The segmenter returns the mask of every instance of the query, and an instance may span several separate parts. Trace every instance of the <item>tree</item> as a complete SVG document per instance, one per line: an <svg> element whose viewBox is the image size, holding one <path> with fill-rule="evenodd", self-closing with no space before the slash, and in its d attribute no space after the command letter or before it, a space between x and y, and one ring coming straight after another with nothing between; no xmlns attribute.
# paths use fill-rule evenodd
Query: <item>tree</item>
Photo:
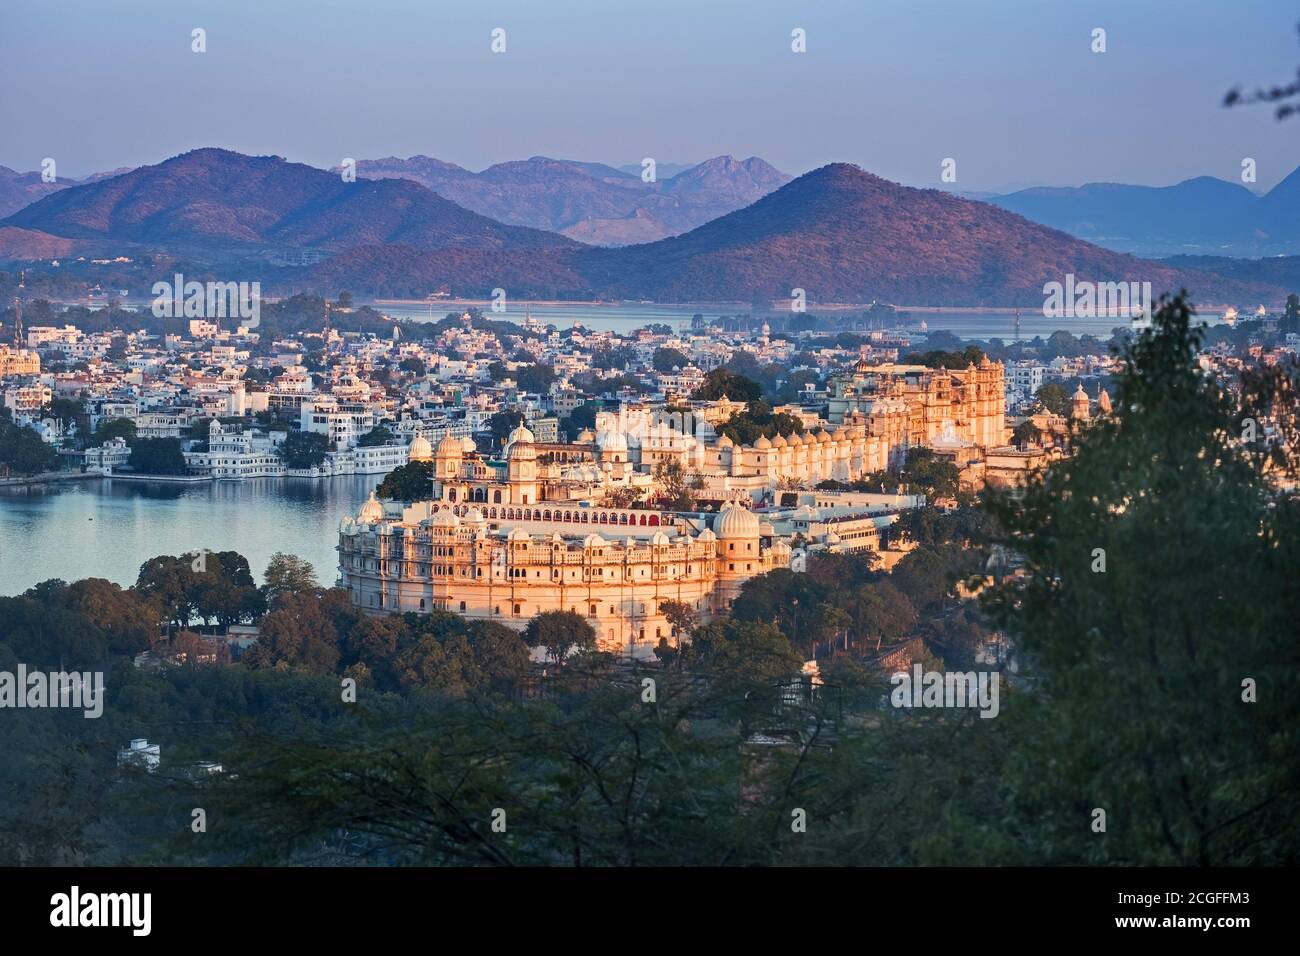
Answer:
<svg viewBox="0 0 1300 956"><path fill-rule="evenodd" d="M1161 301L1150 329L1142 330L1122 352L1115 409L1079 437L1074 456L1029 480L1020 495L994 494L989 503L1000 524L999 543L1020 555L1023 572L988 591L987 607L1022 649L1035 689L1012 713L1019 731L1010 767L1011 807L1019 818L1037 820L1033 835L1053 861L1153 865L1282 864L1300 856L1300 840L1290 823L1300 811L1300 762L1278 757L1294 751L1300 736L1300 647L1294 638L1300 598L1294 585L1300 566L1300 506L1270 481L1270 454L1242 439L1246 421L1264 420L1270 409L1202 374L1197 359L1201 333L1183 296ZM1094 806L1109 811L1104 839L1087 825ZM1287 392L1282 411L1294 418L1295 391Z"/></svg>
<svg viewBox="0 0 1300 956"><path fill-rule="evenodd" d="M487 429L490 434L493 448L498 448L502 447L510 434L524 422L524 417L520 412L507 410L494 413L487 421Z"/></svg>
<svg viewBox="0 0 1300 956"><path fill-rule="evenodd" d="M264 592L269 603L274 603L281 595L311 590L319 587L313 565L300 557L282 552L276 552L271 556L264 574Z"/></svg>
<svg viewBox="0 0 1300 956"><path fill-rule="evenodd" d="M1041 442L1042 434L1037 425L1030 419L1026 419L1015 427L1012 433L1012 443L1018 445L1037 444Z"/></svg>
<svg viewBox="0 0 1300 956"><path fill-rule="evenodd" d="M381 425L373 428L359 439L357 443L359 447L366 447L381 446L390 443L394 438L393 433L387 428Z"/></svg>
<svg viewBox="0 0 1300 956"><path fill-rule="evenodd" d="M674 635L680 638L688 637L697 624L698 614L689 603L675 600L664 600L659 603L659 611L672 628Z"/></svg>
<svg viewBox="0 0 1300 956"><path fill-rule="evenodd" d="M101 445L115 438L123 438L129 446L136 440L137 427L134 421L128 418L112 418L101 421L95 431L91 440L93 444Z"/></svg>
<svg viewBox="0 0 1300 956"><path fill-rule="evenodd" d="M548 658L558 664L563 664L571 653L587 653L596 647L596 632L586 618L572 611L547 611L537 615L530 620L523 633L523 640L528 646L545 648Z"/></svg>
<svg viewBox="0 0 1300 956"><path fill-rule="evenodd" d="M55 470L60 462L58 452L50 445L43 441L35 430L27 426L17 426L7 419L0 419L0 463L19 475L30 475Z"/></svg>
<svg viewBox="0 0 1300 956"><path fill-rule="evenodd" d="M753 444L760 437L774 438L778 435L802 434L804 430L802 420L784 413L774 413L770 404L762 400L753 400L748 403L745 411L734 414L718 430L720 434L725 434L738 444Z"/></svg>
<svg viewBox="0 0 1300 956"><path fill-rule="evenodd" d="M1055 382L1048 382L1041 386L1035 396L1039 404L1049 412L1055 415L1067 415L1070 407L1070 397L1062 385Z"/></svg>
<svg viewBox="0 0 1300 956"><path fill-rule="evenodd" d="M652 366L658 372L665 373L672 372L675 368L684 369L690 364L689 358L678 349L665 347L655 348L652 357Z"/></svg>
<svg viewBox="0 0 1300 956"><path fill-rule="evenodd" d="M1280 331L1287 333L1300 332L1300 296L1295 293L1290 293L1287 298L1285 306L1284 315L1280 324Z"/></svg>
<svg viewBox="0 0 1300 956"><path fill-rule="evenodd" d="M785 635L773 624L722 618L695 629L683 652L683 664L688 669L696 669L729 684L757 683L763 684L790 678L800 673L802 661Z"/></svg>
<svg viewBox="0 0 1300 956"><path fill-rule="evenodd" d="M761 399L763 392L762 386L757 382L743 375L737 374L725 368L716 368L708 372L699 386L692 395L693 399L711 401L726 397L731 400L749 402Z"/></svg>
<svg viewBox="0 0 1300 956"><path fill-rule="evenodd" d="M128 461L129 466L132 470L143 474L180 475L186 473L186 465L179 438L153 438L151 439L138 439L132 444Z"/></svg>
<svg viewBox="0 0 1300 956"><path fill-rule="evenodd" d="M660 506L669 511L683 511L687 512L695 510L695 500L687 481L684 466L677 459L658 463L654 471L654 476L659 488L658 499Z"/></svg>
<svg viewBox="0 0 1300 956"><path fill-rule="evenodd" d="M279 447L279 454L286 468L291 469L311 469L323 462L329 449L329 440L326 435L313 432L290 432Z"/></svg>
<svg viewBox="0 0 1300 956"><path fill-rule="evenodd" d="M960 484L960 472L954 463L936 454L932 449L921 446L915 446L909 449L900 477L908 487L909 491L921 491L933 497L953 498L957 495Z"/></svg>
<svg viewBox="0 0 1300 956"><path fill-rule="evenodd" d="M414 376L419 377L424 375L426 371L426 367L423 361L419 357L412 356L402 360L399 364L399 368L403 371L412 373Z"/></svg>
<svg viewBox="0 0 1300 956"><path fill-rule="evenodd" d="M1271 86L1267 89L1259 88L1252 94L1243 94L1240 87L1234 87L1225 94L1223 105L1227 107L1250 103L1275 103L1275 118L1281 120L1295 114L1300 114L1300 103L1297 99L1300 95L1300 69L1297 69L1296 79L1285 84Z"/></svg>
<svg viewBox="0 0 1300 956"><path fill-rule="evenodd" d="M268 668L282 665L319 674L334 673L341 657L341 648L361 615L353 609L349 592L338 589L282 594L276 607L262 618L257 642L246 651L242 660L251 668Z"/></svg>
<svg viewBox="0 0 1300 956"><path fill-rule="evenodd" d="M538 364L530 364L518 367L513 374L518 387L522 391L546 395L556 379L556 374L550 366Z"/></svg>
<svg viewBox="0 0 1300 956"><path fill-rule="evenodd" d="M571 440L584 429L595 429L596 415L599 410L598 404L586 402L575 407L565 419L565 426L570 435Z"/></svg>
<svg viewBox="0 0 1300 956"><path fill-rule="evenodd" d="M432 495L432 483L434 470L432 461L414 461L398 467L388 474L378 486L376 494L380 498L408 502L426 500Z"/></svg>
<svg viewBox="0 0 1300 956"><path fill-rule="evenodd" d="M909 354L903 360L904 364L912 364L923 365L930 368L963 369L972 364L979 365L985 358L984 350L975 345L969 345L963 350L934 350L923 353Z"/></svg>

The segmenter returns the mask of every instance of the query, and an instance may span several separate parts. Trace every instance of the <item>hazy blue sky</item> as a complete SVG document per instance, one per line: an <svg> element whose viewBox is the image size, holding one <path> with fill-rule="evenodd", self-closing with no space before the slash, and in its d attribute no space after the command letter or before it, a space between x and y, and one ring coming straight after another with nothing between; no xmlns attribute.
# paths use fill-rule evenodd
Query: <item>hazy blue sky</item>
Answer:
<svg viewBox="0 0 1300 956"><path fill-rule="evenodd" d="M793 175L832 161L851 161L892 180L936 185L942 158L956 158L959 190L1100 181L1165 184L1203 173L1235 180L1243 156L1257 159L1260 186L1271 185L1300 163L1300 119L1277 123L1266 106L1225 110L1218 105L1228 86L1285 82L1300 63L1296 0L812 0L522 0L516 3L457 0L48 0L0 4L0 164L27 170L54 156L62 176L154 162L194 147L213 145L327 166L343 159L424 153L472 168L537 154L623 164L651 156L664 163L696 161L719 154L759 155ZM190 52L190 30L206 28L208 53ZM490 53L490 30L507 30L507 53ZM791 53L790 30L807 30L808 53ZM1106 28L1108 52L1090 52L1092 28Z"/></svg>

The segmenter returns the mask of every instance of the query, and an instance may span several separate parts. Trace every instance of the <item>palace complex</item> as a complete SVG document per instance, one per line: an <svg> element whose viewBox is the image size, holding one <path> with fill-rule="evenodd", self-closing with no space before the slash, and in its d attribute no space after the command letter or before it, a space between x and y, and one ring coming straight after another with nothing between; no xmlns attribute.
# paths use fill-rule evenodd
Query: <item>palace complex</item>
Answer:
<svg viewBox="0 0 1300 956"><path fill-rule="evenodd" d="M724 399L674 412L624 405L618 413L604 412L572 442L539 442L526 426L515 428L499 458L481 453L473 440L447 435L435 447L418 435L409 447L411 461L431 461L433 476L428 499L408 503L371 499L340 527L340 579L359 607L375 613L444 610L521 628L541 611L568 610L584 615L595 628L601 649L648 658L660 640L677 638L661 610L665 601L683 602L704 621L728 608L746 579L779 567L801 569L809 551L887 550L890 526L902 511L926 503L919 495L813 491L816 484L830 479L847 482L901 463L910 447L926 444L942 454L960 449L964 461L1005 443L1002 365L988 362L961 370L861 363L831 384L826 417L803 415L804 432L739 445L715 429L742 405ZM669 468L687 484L699 510L681 513L652 505ZM652 504L615 508L611 503L643 496Z"/></svg>

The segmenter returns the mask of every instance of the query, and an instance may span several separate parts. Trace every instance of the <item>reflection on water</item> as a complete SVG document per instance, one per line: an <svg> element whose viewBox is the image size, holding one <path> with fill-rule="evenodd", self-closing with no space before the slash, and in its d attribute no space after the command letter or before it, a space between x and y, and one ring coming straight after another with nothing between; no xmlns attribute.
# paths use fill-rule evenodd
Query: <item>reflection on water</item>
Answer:
<svg viewBox="0 0 1300 956"><path fill-rule="evenodd" d="M20 593L43 579L101 577L126 586L135 581L141 563L158 554L179 554L205 548L213 551L236 550L246 557L259 581L271 554L282 550L312 561L321 584L333 585L336 575L337 524L342 517L355 512L382 475L321 479L265 478L239 482L206 482L195 484L149 484L111 479L76 483L34 492L0 491L0 596Z"/></svg>

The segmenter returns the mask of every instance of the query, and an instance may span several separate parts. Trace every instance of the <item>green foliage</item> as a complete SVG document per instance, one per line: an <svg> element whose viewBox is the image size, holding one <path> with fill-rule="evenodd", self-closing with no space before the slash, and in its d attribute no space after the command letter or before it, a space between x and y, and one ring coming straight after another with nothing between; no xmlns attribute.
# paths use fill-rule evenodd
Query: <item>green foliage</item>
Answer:
<svg viewBox="0 0 1300 956"><path fill-rule="evenodd" d="M761 384L752 379L724 368L716 368L708 372L700 385L692 395L693 399L711 401L726 397L733 401L753 402L762 398L763 390Z"/></svg>
<svg viewBox="0 0 1300 956"><path fill-rule="evenodd" d="M989 608L1021 644L1031 663L1036 689L1019 707L1011 803L1023 819L1035 820L1035 845L1053 862L1185 865L1289 863L1298 858L1295 831L1300 734L1295 579L1300 567L1297 501L1276 494L1265 471L1266 452L1240 441L1245 419L1262 420L1264 409L1202 375L1195 358L1199 335L1191 326L1191 311L1181 297L1161 304L1151 329L1141 332L1123 352L1115 411L1080 434L1076 455L1030 481L1020 497L996 496L991 505L1004 530L1003 543L1023 558L1023 573L990 592ZM1087 826L1094 806L1108 811L1108 831L1100 836ZM1243 681L1257 682L1257 703L1243 703Z"/></svg>
<svg viewBox="0 0 1300 956"><path fill-rule="evenodd" d="M1056 415L1068 415L1070 408L1070 396L1062 385L1056 382L1048 382L1041 386L1036 393L1035 397L1040 405L1049 412Z"/></svg>
<svg viewBox="0 0 1300 956"><path fill-rule="evenodd" d="M263 591L267 601L273 604L283 594L313 590L319 587L313 565L309 562L297 556L276 551L271 557L265 570Z"/></svg>
<svg viewBox="0 0 1300 956"><path fill-rule="evenodd" d="M520 391L548 395L551 385L556 381L556 373L550 366L539 364L520 365L512 374Z"/></svg>
<svg viewBox="0 0 1300 956"><path fill-rule="evenodd" d="M738 444L752 444L760 437L774 438L778 435L802 434L804 430L802 420L784 413L774 413L771 406L763 400L751 400L744 412L734 414L718 430L720 434L725 434Z"/></svg>
<svg viewBox="0 0 1300 956"><path fill-rule="evenodd" d="M695 510L696 503L683 466L679 460L663 461L655 467L654 476L660 489L656 499L658 506L667 510L688 512Z"/></svg>
<svg viewBox="0 0 1300 956"><path fill-rule="evenodd" d="M676 348L660 347L654 350L652 357L652 365L655 370L662 373L672 372L674 368L685 369L690 363L689 357Z"/></svg>
<svg viewBox="0 0 1300 956"><path fill-rule="evenodd" d="M387 474L377 488L377 497L385 499L409 502L425 500L432 494L432 483L434 470L432 461L413 461L399 467Z"/></svg>
<svg viewBox="0 0 1300 956"><path fill-rule="evenodd" d="M132 471L144 474L167 475L182 475L186 473L186 465L179 438L147 438L137 440L131 444L128 464Z"/></svg>
<svg viewBox="0 0 1300 956"><path fill-rule="evenodd" d="M381 446L390 443L394 438L393 433L387 428L381 425L373 428L359 439L357 443L359 447L366 447Z"/></svg>
<svg viewBox="0 0 1300 956"><path fill-rule="evenodd" d="M523 640L528 646L544 648L552 662L564 664L570 655L585 653L596 648L596 632L586 618L572 611L548 611L537 615L530 620L523 633Z"/></svg>
<svg viewBox="0 0 1300 956"><path fill-rule="evenodd" d="M1041 442L1042 434L1037 425L1029 418L1015 426L1010 440L1016 445L1037 444Z"/></svg>
<svg viewBox="0 0 1300 956"><path fill-rule="evenodd" d="M962 369L966 368L971 364L979 365L985 358L985 353L979 346L971 345L960 351L935 350L922 353L909 354L902 360L903 364L922 365L931 368Z"/></svg>
<svg viewBox="0 0 1300 956"><path fill-rule="evenodd" d="M0 463L19 475L32 475L57 470L59 462L58 452L43 440L35 430L27 426L18 426L6 418L0 418Z"/></svg>
<svg viewBox="0 0 1300 956"><path fill-rule="evenodd" d="M279 454L286 468L291 469L311 469L324 462L330 443L327 436L318 432L289 432L279 449Z"/></svg>
<svg viewBox="0 0 1300 956"><path fill-rule="evenodd" d="M115 438L124 438L129 446L136 440L137 428L134 421L128 418L114 418L101 421L95 431L90 444L101 445Z"/></svg>

